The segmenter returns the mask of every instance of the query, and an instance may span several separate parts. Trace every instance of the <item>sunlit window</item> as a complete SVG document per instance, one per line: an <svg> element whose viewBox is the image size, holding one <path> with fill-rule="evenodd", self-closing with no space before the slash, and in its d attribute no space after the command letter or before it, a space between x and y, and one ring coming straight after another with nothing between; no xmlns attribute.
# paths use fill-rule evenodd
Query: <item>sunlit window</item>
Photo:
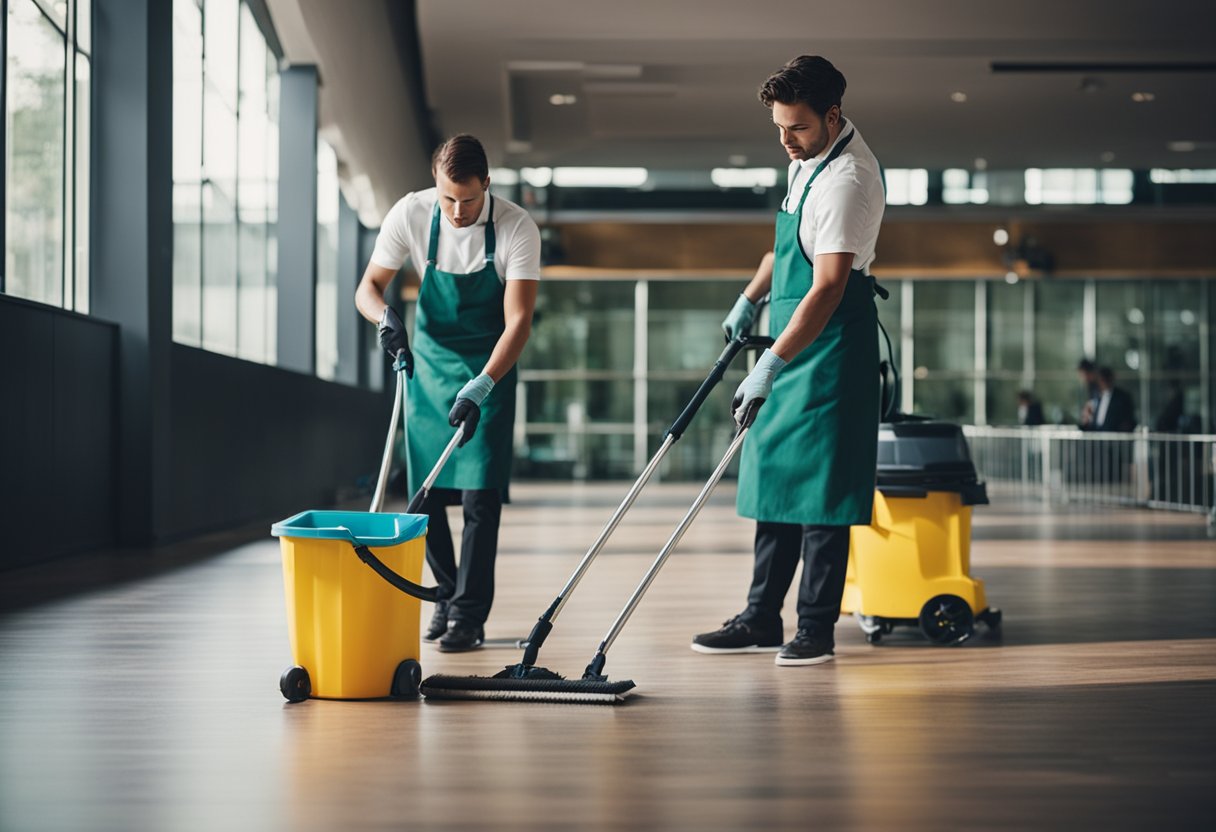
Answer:
<svg viewBox="0 0 1216 832"><path fill-rule="evenodd" d="M928 199L928 171L924 169L899 169L894 168L884 170L884 179L886 187L887 205L925 205Z"/></svg>
<svg viewBox="0 0 1216 832"><path fill-rule="evenodd" d="M0 290L15 296L83 312L89 311L89 165L91 20L89 2L36 3L32 0L9 0L7 10L3 76L5 102L3 147L5 171L4 210L4 267L0 277Z"/></svg>
<svg viewBox="0 0 1216 832"><path fill-rule="evenodd" d="M263 363L275 361L276 316L278 137L278 76L276 60L248 7L238 0L174 0L174 202L173 338L178 342Z"/></svg>
<svg viewBox="0 0 1216 832"><path fill-rule="evenodd" d="M1150 169L1150 181L1156 184L1216 184L1216 169L1181 169L1177 170L1163 169Z"/></svg>
<svg viewBox="0 0 1216 832"><path fill-rule="evenodd" d="M336 154L331 146L323 140L318 140L317 167L317 267L315 297L316 335L316 375L330 381L336 377L339 358L338 333L338 316L347 310L346 305L340 308L337 290L339 264L338 248L340 193Z"/></svg>
<svg viewBox="0 0 1216 832"><path fill-rule="evenodd" d="M1042 169L1032 168L1025 171L1025 201L1029 204L1125 204L1132 202L1134 177L1131 170L1115 169Z"/></svg>

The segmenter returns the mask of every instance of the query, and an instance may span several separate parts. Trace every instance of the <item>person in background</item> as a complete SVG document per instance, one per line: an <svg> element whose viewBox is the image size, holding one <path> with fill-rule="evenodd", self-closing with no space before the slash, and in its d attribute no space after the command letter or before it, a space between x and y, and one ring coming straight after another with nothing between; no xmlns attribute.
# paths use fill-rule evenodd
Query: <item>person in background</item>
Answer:
<svg viewBox="0 0 1216 832"><path fill-rule="evenodd" d="M1018 423L1022 426L1037 426L1045 424L1042 406L1030 390L1022 390L1017 394L1018 402Z"/></svg>
<svg viewBox="0 0 1216 832"><path fill-rule="evenodd" d="M1093 420L1098 403L1099 393L1097 379L1097 369L1095 364L1088 359L1082 359L1077 366L1078 377L1084 389L1084 398L1081 406L1079 423L1082 429L1087 429Z"/></svg>
<svg viewBox="0 0 1216 832"><path fill-rule="evenodd" d="M1093 410L1093 417L1084 429L1101 432L1127 432L1135 429L1136 423L1134 403L1129 393L1115 386L1113 371L1108 367L1100 367L1096 373L1099 393L1097 403Z"/></svg>

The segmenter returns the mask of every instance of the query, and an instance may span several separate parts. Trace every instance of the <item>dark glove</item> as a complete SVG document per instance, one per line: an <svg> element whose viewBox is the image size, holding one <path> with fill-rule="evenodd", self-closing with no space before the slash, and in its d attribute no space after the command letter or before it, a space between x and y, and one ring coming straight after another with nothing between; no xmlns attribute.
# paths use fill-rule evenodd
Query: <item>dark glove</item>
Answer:
<svg viewBox="0 0 1216 832"><path fill-rule="evenodd" d="M412 378L414 367L414 359L408 343L408 337L404 326L400 318L392 307L386 306L378 327L379 341L382 347L395 360L400 352L404 352L405 371L408 377Z"/></svg>
<svg viewBox="0 0 1216 832"><path fill-rule="evenodd" d="M460 426L463 422L463 434L458 446L463 447L474 435L479 422L481 413L480 406L471 399L458 396L449 414L449 424L454 427Z"/></svg>

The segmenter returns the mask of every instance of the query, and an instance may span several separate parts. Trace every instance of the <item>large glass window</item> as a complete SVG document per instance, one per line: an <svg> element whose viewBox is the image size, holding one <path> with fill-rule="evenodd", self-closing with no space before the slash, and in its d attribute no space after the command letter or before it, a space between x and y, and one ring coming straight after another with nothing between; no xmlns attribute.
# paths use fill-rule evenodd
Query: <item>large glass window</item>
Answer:
<svg viewBox="0 0 1216 832"><path fill-rule="evenodd" d="M541 281L531 337L521 360L520 413L523 441L516 444L517 472L524 476L586 479L630 476L634 475L634 340L635 281L601 281L587 282Z"/></svg>
<svg viewBox="0 0 1216 832"><path fill-rule="evenodd" d="M974 417L975 342L975 283L968 281L926 281L915 284L914 309L913 353L915 364L913 395L916 411L951 420L971 421Z"/></svg>
<svg viewBox="0 0 1216 832"><path fill-rule="evenodd" d="M1018 390L1027 388L1040 400L1048 423L1075 423L1085 396L1076 373L1077 361L1096 346L1098 361L1115 365L1118 380L1135 398L1142 422L1163 431L1204 430L1210 417L1210 369L1202 343L1213 316L1212 282L1156 280L1108 281L1057 278L1014 282L981 281L881 281L893 298L876 303L898 354L909 348L913 371L901 381L911 391L914 412L964 422L976 419L975 396L984 396L988 424L1016 424ZM521 400L517 425L516 472L520 477L590 479L635 477L722 350L720 324L745 280L645 280L543 281L533 335L521 359ZM751 362L741 357L708 400L701 414L667 456L659 475L667 480L696 481L706 478L730 438L729 398ZM983 362L976 353L978 327L985 336ZM1138 355L1138 375L1126 364L1129 350Z"/></svg>
<svg viewBox="0 0 1216 832"><path fill-rule="evenodd" d="M1148 287L1144 281L1096 281L1096 364L1112 368L1116 386L1124 389L1132 397L1138 415L1144 403L1144 391L1141 386L1142 376L1147 369L1146 332L1148 317Z"/></svg>
<svg viewBox="0 0 1216 832"><path fill-rule="evenodd" d="M985 284L987 299L987 325L986 416L989 424L1010 425L1017 423L1017 393L1023 386L1026 346L1029 335L1026 329L1027 316L1026 311L1027 284L1023 282L1011 284L1001 281L992 281Z"/></svg>
<svg viewBox="0 0 1216 832"><path fill-rule="evenodd" d="M678 416L699 387L725 345L721 322L737 299L743 283L695 281L653 281L649 283L647 395L649 453L657 449L666 430ZM749 356L739 355L682 438L670 451L664 464L663 475L675 479L695 479L707 477L729 441L734 426L729 414L733 393L749 367Z"/></svg>
<svg viewBox="0 0 1216 832"><path fill-rule="evenodd" d="M1034 393L1042 403L1046 419L1050 422L1078 423L1086 396L1076 374L1077 363L1085 356L1085 286L1083 281L1042 280L1034 284Z"/></svg>
<svg viewBox="0 0 1216 832"><path fill-rule="evenodd" d="M174 228L173 331L174 341L269 364L275 360L277 173L277 65L251 12L240 0L174 0Z"/></svg>
<svg viewBox="0 0 1216 832"><path fill-rule="evenodd" d="M316 275L315 296L316 336L316 372L319 377L332 381L336 376L339 358L338 335L338 316L345 313L349 307L345 305L340 306L337 294L339 262L338 247L340 196L336 154L331 146L323 140L318 140L317 169Z"/></svg>
<svg viewBox="0 0 1216 832"><path fill-rule="evenodd" d="M8 0L3 80L5 85L4 164L4 270L0 280L0 290L16 296L84 312L88 312L88 227L90 30L88 2L37 3L32 0Z"/></svg>

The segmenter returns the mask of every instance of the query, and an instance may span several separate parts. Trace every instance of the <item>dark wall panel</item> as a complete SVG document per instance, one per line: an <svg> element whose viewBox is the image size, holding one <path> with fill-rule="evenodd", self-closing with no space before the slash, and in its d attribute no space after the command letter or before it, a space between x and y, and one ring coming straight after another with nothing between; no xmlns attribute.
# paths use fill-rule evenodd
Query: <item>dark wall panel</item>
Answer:
<svg viewBox="0 0 1216 832"><path fill-rule="evenodd" d="M251 521L280 518L305 509L325 507L365 486L377 471L392 403L379 394L280 369L263 366L175 344L172 353L172 486L169 498L168 527L160 530L159 539L173 539Z"/></svg>
<svg viewBox="0 0 1216 832"><path fill-rule="evenodd" d="M113 325L37 304L0 296L0 570L114 543L115 404L117 329Z"/></svg>

